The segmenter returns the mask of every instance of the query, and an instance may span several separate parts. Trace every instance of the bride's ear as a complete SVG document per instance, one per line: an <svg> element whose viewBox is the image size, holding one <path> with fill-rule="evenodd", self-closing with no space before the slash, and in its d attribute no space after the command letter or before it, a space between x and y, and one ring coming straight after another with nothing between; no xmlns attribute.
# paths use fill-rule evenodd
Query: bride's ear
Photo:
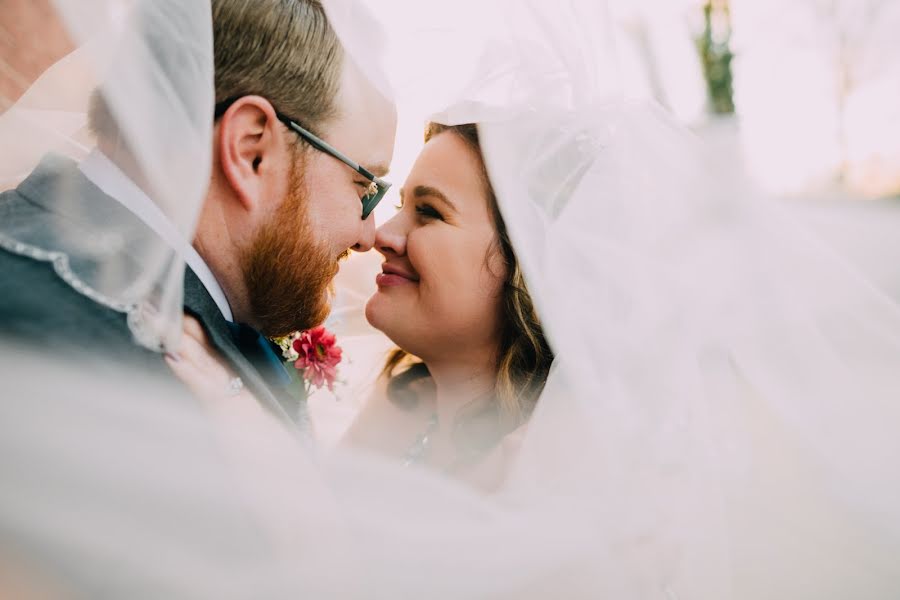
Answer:
<svg viewBox="0 0 900 600"><path fill-rule="evenodd" d="M283 161L276 160L285 150L285 142L279 131L279 122L272 104L260 96L246 96L235 101L221 117L216 133L218 160L225 179L234 192L234 196L244 209L255 213L267 199L281 197L271 189L280 179L279 175L284 172Z"/></svg>

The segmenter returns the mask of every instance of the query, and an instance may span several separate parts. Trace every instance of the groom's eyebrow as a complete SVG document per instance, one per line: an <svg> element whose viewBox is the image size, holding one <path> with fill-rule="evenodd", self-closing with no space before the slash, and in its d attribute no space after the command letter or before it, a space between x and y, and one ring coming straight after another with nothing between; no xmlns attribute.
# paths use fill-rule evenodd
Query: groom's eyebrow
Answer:
<svg viewBox="0 0 900 600"><path fill-rule="evenodd" d="M458 212L458 210L454 204L439 190L430 186L424 186L420 185L415 187L413 190L413 194L416 198L429 197L437 199L443 202L451 209L456 212Z"/></svg>

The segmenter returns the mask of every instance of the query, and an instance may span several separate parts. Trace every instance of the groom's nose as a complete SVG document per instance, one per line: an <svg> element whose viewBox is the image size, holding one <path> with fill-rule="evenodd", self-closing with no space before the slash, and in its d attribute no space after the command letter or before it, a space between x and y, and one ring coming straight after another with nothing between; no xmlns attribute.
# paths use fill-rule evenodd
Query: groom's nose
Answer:
<svg viewBox="0 0 900 600"><path fill-rule="evenodd" d="M376 226L374 214L370 214L366 219L362 221L360 236L356 245L353 246L353 250L360 252L365 252L369 250L374 246Z"/></svg>

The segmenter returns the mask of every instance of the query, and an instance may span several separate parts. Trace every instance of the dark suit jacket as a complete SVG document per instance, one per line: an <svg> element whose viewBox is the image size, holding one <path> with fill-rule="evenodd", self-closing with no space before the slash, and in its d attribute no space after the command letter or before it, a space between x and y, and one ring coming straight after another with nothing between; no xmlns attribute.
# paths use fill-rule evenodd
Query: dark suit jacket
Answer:
<svg viewBox="0 0 900 600"><path fill-rule="evenodd" d="M140 269L141 265L130 259L134 249L157 235L115 199L106 195L83 176L73 161L50 155L17 188L0 194L0 336L56 354L70 352L89 363L100 375L105 369L116 370L129 366L149 375L173 378L161 356L136 344L122 309L88 297L72 280L66 281L66 266L58 255L51 261L43 251L58 251L58 236L67 235L67 248L85 249L69 252L65 258L77 273L87 273L112 255L103 255L102 246L91 242L104 237L103 225L115 218L119 246L114 248L116 267L121 270ZM189 269L185 276L184 309L198 318L216 349L257 399L275 415L287 423L295 423L300 417L300 405L287 390L264 379L252 350L245 356L237 346L227 323L214 301L196 276Z"/></svg>

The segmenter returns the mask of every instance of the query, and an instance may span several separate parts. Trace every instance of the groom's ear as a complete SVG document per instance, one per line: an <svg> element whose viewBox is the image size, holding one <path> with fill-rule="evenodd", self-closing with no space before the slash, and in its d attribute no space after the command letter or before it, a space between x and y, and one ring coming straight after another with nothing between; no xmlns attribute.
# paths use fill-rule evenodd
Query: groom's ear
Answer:
<svg viewBox="0 0 900 600"><path fill-rule="evenodd" d="M279 122L271 103L259 96L244 96L234 102L220 118L217 137L219 161L224 177L232 189L237 200L246 211L255 212L261 208L267 199L280 197L271 189L280 180L285 166L276 158L285 152L286 144L279 128Z"/></svg>

